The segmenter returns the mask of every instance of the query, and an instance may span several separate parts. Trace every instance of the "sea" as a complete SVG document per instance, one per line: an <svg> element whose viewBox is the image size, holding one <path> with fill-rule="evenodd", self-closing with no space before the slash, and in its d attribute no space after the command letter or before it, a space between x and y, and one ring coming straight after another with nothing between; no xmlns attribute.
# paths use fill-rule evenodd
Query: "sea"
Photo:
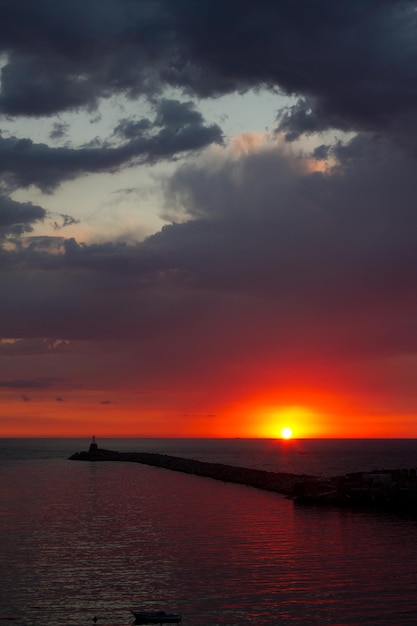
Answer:
<svg viewBox="0 0 417 626"><path fill-rule="evenodd" d="M133 624L131 609L181 611L184 626L293 625L358 625L404 626L417 624L417 519L414 515L299 505L281 495L136 463L100 463L69 461L69 455L89 448L89 439L0 439L0 621L18 626L124 626ZM99 447L121 451L149 451L264 470L324 476L333 476L355 471L417 467L417 440L382 440L162 439L96 439Z"/></svg>

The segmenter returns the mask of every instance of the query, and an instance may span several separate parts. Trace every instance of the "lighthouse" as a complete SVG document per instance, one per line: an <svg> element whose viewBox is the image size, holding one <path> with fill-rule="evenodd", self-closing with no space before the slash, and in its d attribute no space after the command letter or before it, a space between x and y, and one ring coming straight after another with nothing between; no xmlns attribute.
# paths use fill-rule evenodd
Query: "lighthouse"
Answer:
<svg viewBox="0 0 417 626"><path fill-rule="evenodd" d="M93 453L93 454L98 452L98 447L97 445L95 436L93 436L90 445L89 449L89 453Z"/></svg>

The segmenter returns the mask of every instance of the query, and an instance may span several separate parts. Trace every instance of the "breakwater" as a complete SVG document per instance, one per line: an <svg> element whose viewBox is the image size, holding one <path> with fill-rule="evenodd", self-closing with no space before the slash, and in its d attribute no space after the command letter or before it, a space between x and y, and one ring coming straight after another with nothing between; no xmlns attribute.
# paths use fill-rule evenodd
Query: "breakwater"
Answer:
<svg viewBox="0 0 417 626"><path fill-rule="evenodd" d="M127 453L107 450L99 448L93 443L88 451L75 453L71 456L69 460L87 461L134 462L213 479L252 487L291 496L307 481L314 480L313 476L300 475L288 473L277 473L217 463L207 462L155 453L139 452L133 452Z"/></svg>
<svg viewBox="0 0 417 626"><path fill-rule="evenodd" d="M118 452L99 448L94 439L88 451L73 454L69 460L101 462L133 462L242 485L277 493L293 498L298 503L305 504L328 505L351 508L362 508L394 511L399 512L403 511L417 513L417 469L387 470L376 470L372 472L358 472L330 478L326 478L288 473L280 473L196 460L156 453L142 452Z"/></svg>

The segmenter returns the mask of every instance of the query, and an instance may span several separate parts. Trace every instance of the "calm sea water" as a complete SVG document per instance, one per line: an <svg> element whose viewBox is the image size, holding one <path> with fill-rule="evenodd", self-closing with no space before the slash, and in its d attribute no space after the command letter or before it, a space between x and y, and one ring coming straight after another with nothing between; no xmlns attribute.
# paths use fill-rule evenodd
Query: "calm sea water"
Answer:
<svg viewBox="0 0 417 626"><path fill-rule="evenodd" d="M99 625L126 626L133 622L129 610L133 607L182 611L184 626L253 625L409 625L417 623L417 522L416 518L346 510L300 507L279 495L131 463L83 463L66 460L71 453L88 448L89 440L0 440L0 618L6 623L39 626L93 626L93 617L97 615ZM326 475L386 467L415 467L417 463L417 441L364 441L340 440L285 442L256 440L98 440L101 447L122 450L146 450L264 469Z"/></svg>

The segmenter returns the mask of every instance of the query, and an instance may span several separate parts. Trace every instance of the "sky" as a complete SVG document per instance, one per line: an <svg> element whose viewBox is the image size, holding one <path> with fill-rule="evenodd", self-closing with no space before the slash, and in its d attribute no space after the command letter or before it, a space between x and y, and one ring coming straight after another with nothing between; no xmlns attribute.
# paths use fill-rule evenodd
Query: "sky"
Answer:
<svg viewBox="0 0 417 626"><path fill-rule="evenodd" d="M397 0L227 0L36 0L0 0L0 382L0 437L48 436L225 437L278 437L282 427L292 428L295 437L417 437L417 2Z"/></svg>

